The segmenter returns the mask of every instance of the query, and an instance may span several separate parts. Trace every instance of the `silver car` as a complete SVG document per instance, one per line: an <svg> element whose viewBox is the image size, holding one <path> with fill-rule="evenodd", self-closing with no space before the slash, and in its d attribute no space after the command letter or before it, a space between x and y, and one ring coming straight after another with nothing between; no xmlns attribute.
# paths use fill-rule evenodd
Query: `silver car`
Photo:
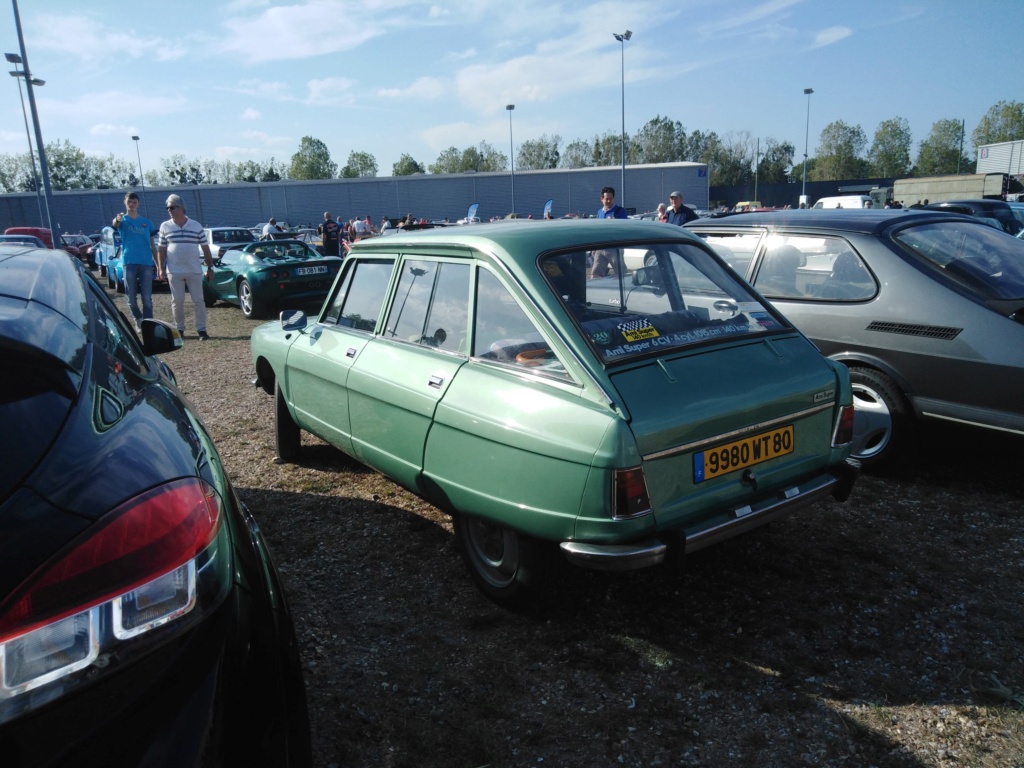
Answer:
<svg viewBox="0 0 1024 768"><path fill-rule="evenodd" d="M912 455L918 424L924 420L953 422L1024 436L1024 242L973 218L949 213L905 210L793 211L702 219L686 226L703 237L830 358L844 362L850 370L856 408L854 454L867 467L895 467Z"/></svg>

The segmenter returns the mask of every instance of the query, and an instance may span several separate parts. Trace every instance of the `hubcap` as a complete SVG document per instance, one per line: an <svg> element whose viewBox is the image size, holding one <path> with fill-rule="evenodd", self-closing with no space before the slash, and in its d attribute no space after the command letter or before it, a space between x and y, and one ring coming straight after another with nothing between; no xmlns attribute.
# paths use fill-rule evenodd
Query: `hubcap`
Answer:
<svg viewBox="0 0 1024 768"><path fill-rule="evenodd" d="M893 416L883 397L873 387L860 383L853 383L852 390L855 411L853 432L852 457L859 459L871 459L882 453L891 442L893 431Z"/></svg>

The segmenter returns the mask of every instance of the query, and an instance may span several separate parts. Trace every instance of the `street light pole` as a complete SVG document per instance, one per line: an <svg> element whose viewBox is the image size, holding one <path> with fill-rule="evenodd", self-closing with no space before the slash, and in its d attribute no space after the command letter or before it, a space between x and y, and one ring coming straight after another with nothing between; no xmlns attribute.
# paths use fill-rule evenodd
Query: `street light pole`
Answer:
<svg viewBox="0 0 1024 768"><path fill-rule="evenodd" d="M21 86L21 77L28 74L17 69L8 73L17 79L28 145L34 188L36 194L40 225L49 221L43 217L42 194L36 169L36 163L26 111L24 96ZM16 65L21 63L21 57L16 54L5 53L7 61ZM36 80L34 85L44 85L46 81Z"/></svg>
<svg viewBox="0 0 1024 768"><path fill-rule="evenodd" d="M140 137L137 135L133 135L132 138L136 145L140 176L140 180L142 187L142 197L143 205L140 207L144 207L145 190L144 179L141 161L141 157L139 151L139 143Z"/></svg>
<svg viewBox="0 0 1024 768"><path fill-rule="evenodd" d="M515 108L515 104L509 104L505 106L509 114L510 134L510 151L511 173L511 186L512 208L511 212L514 214L516 210L514 190L514 149L512 131L512 112Z"/></svg>
<svg viewBox="0 0 1024 768"><path fill-rule="evenodd" d="M35 130L36 146L38 152L46 205L47 217L53 241L54 247L58 247L60 243L59 235L53 221L52 213L53 209L52 198L52 192L49 174L33 88L33 78L26 73L25 81ZM25 46L17 0L12 0L14 14L24 72L29 73L30 69Z"/></svg>
<svg viewBox="0 0 1024 768"><path fill-rule="evenodd" d="M801 197L801 201L806 205L807 201L806 196L806 184L808 153L809 131L809 120L810 96L813 92L813 88L805 88L803 92L807 97L807 118L805 130L805 147L803 167L803 181Z"/></svg>
<svg viewBox="0 0 1024 768"><path fill-rule="evenodd" d="M621 176L620 205L624 206L625 200L625 174L626 156L625 133L624 90L624 43L631 39L632 33L630 30L626 30L623 34L613 33L614 38L621 43L621 92L622 114L621 143Z"/></svg>

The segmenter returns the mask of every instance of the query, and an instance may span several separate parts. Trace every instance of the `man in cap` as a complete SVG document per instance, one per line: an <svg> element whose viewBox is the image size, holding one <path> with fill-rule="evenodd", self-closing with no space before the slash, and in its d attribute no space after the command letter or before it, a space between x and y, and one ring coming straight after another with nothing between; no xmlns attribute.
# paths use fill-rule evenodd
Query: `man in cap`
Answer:
<svg viewBox="0 0 1024 768"><path fill-rule="evenodd" d="M200 251L206 266L206 280L213 280L213 259L204 229L200 223L186 216L183 199L174 193L166 199L166 208L171 218L161 224L159 232L157 266L158 278L162 278L165 269L171 294L172 314L179 333L184 334L185 324L184 301L186 289L194 306L196 331L199 339L204 341L209 338L206 326L206 308L203 293L203 273L200 257Z"/></svg>
<svg viewBox="0 0 1024 768"><path fill-rule="evenodd" d="M667 213L667 222L673 224L681 226L688 222L699 218L695 212L690 208L684 205L682 193L678 191L675 191L670 194L670 202L671 208Z"/></svg>

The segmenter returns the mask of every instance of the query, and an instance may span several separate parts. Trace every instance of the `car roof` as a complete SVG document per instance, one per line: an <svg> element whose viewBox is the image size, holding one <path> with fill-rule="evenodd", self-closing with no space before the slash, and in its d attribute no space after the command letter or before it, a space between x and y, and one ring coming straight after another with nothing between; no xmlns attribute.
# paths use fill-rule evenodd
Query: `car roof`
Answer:
<svg viewBox="0 0 1024 768"><path fill-rule="evenodd" d="M0 344L13 347L30 348L55 356L76 367L80 366L84 347L84 331L88 322L86 308L88 304L79 264L64 251L45 248L6 248L0 251Z"/></svg>
<svg viewBox="0 0 1024 768"><path fill-rule="evenodd" d="M709 228L726 229L757 227L796 227L812 229L837 230L877 234L895 225L912 222L939 221L954 219L961 220L971 220L971 218L960 214L918 209L794 209L770 212L741 213L700 219L686 224L687 228L704 230Z"/></svg>
<svg viewBox="0 0 1024 768"><path fill-rule="evenodd" d="M395 234L382 238L372 238L360 241L352 246L352 254L356 255L379 251L403 250L404 243L443 248L468 248L488 253L501 250L513 261L525 266L534 262L539 253L575 248L586 249L611 242L621 242L625 247L632 243L671 242L692 239L692 234L677 226L663 223L633 219L601 220L597 219L571 220L516 219L470 226L436 227L405 232L400 229Z"/></svg>
<svg viewBox="0 0 1024 768"><path fill-rule="evenodd" d="M1006 201L991 199L959 199L957 200L947 200L930 203L924 207L928 210L934 210L951 206L962 206L977 211L1005 210L1011 207Z"/></svg>

